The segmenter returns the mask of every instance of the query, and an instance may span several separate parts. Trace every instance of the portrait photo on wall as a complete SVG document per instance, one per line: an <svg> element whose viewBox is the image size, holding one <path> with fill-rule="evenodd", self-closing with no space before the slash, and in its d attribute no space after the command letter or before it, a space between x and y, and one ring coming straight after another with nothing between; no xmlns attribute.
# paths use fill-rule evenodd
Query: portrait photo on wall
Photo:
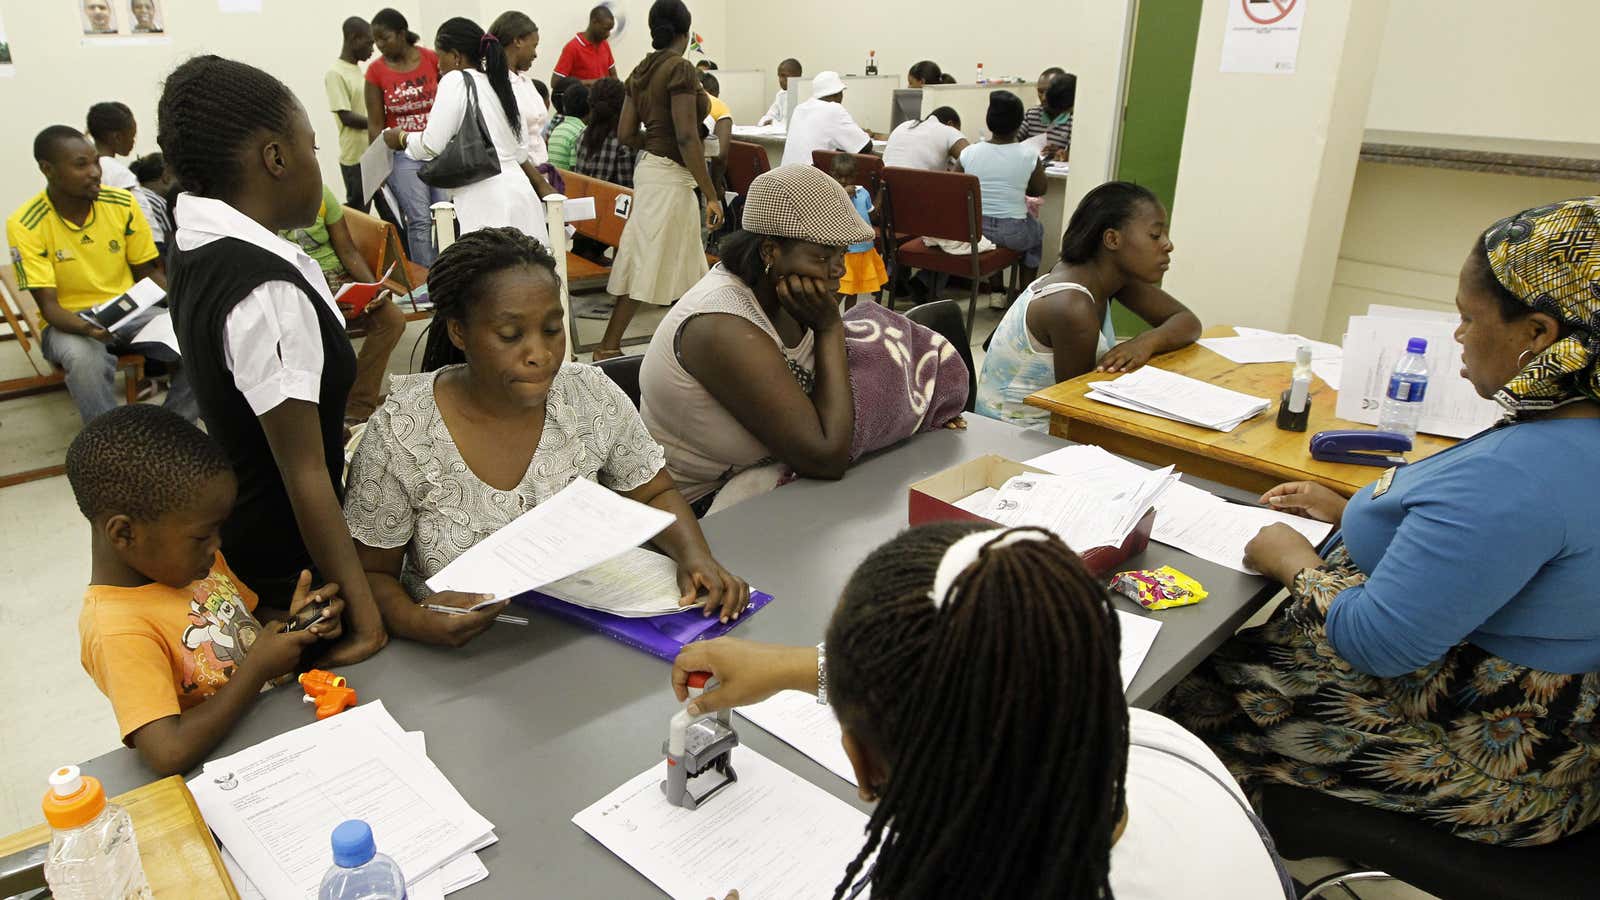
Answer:
<svg viewBox="0 0 1600 900"><path fill-rule="evenodd" d="M128 0L130 29L132 34L164 34L164 16L159 0Z"/></svg>
<svg viewBox="0 0 1600 900"><path fill-rule="evenodd" d="M117 16L113 4L113 0L78 0L81 10L82 31L86 35L113 35L119 32Z"/></svg>

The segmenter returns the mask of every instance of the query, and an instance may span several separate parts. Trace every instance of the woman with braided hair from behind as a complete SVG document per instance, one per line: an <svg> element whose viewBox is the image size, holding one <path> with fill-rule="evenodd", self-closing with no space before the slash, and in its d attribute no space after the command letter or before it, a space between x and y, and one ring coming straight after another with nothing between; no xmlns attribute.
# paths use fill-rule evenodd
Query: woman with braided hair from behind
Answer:
<svg viewBox="0 0 1600 900"><path fill-rule="evenodd" d="M211 436L222 445L239 480L238 502L222 528L222 550L234 569L268 607L287 607L303 569L339 585L347 604L346 634L320 662L328 666L354 663L381 649L387 638L340 511L345 404L355 376L355 353L318 262L276 232L311 225L323 200L313 129L304 108L285 85L267 73L243 63L209 55L190 58L167 77L158 106L158 143L183 189L174 209L177 229L169 259L169 299L181 352Z"/></svg>
<svg viewBox="0 0 1600 900"><path fill-rule="evenodd" d="M992 529L973 523L942 523L910 529L871 552L850 577L828 627L825 646L794 648L724 638L685 647L671 674L680 701L690 672L711 672L721 683L690 704L691 715L753 703L784 689L812 692L835 709L862 801L875 802L863 846L832 895L848 898L863 879L877 898L1068 898L1074 900L1198 897L1281 898L1293 895L1244 798L1220 762L1199 740L1160 715L1126 707L1119 672L1119 626L1106 590L1058 538L1040 529Z"/></svg>
<svg viewBox="0 0 1600 900"><path fill-rule="evenodd" d="M454 592L432 594L424 583L469 548L582 477L637 501L674 514L677 521L652 540L654 547L676 562L681 605L704 603L704 614L736 619L748 603L748 586L716 563L695 518L665 468L663 455L627 395L600 369L569 361L554 259L545 247L514 228L489 228L466 234L438 257L428 277L435 310L420 374L394 377L386 403L373 415L352 460L344 513L378 603L394 634L430 643L461 646L489 627L504 603L463 615L440 614L418 603L466 607L490 598Z"/></svg>
<svg viewBox="0 0 1600 900"><path fill-rule="evenodd" d="M467 18L456 17L443 22L434 39L441 75L434 104L423 131L388 128L383 137L390 148L422 162L438 156L462 128L477 127L466 118L469 91L476 92L478 113L492 141L501 167L500 173L449 192L463 233L489 227L511 226L545 243L548 239L540 198L553 191L530 158L529 145L510 77L505 51L498 39Z"/></svg>

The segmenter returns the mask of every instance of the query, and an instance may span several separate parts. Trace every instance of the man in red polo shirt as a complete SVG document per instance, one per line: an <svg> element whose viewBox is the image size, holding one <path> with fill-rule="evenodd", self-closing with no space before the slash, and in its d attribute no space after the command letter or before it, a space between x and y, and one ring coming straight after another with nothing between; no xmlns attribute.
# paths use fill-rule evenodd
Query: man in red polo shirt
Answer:
<svg viewBox="0 0 1600 900"><path fill-rule="evenodd" d="M574 81L587 86L602 78L617 77L614 59L608 40L615 26L614 15L605 5L598 5L592 9L586 31L577 34L565 46L553 70L552 87L556 94L560 94Z"/></svg>

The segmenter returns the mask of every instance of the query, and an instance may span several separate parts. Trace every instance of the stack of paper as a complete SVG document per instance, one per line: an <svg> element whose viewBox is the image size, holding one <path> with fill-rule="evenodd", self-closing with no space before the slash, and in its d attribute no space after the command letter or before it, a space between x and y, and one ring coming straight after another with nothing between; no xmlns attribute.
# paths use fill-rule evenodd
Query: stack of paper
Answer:
<svg viewBox="0 0 1600 900"><path fill-rule="evenodd" d="M1376 426L1380 408L1394 365L1404 353L1409 338L1420 337L1428 340L1426 359L1429 379L1418 431L1457 438L1466 438L1494 424L1505 412L1495 401L1483 399L1461 374L1462 363L1461 349L1453 337L1460 318L1454 314L1372 305L1365 316L1352 316L1345 338L1346 355L1336 412L1340 418Z"/></svg>
<svg viewBox="0 0 1600 900"><path fill-rule="evenodd" d="M572 821L673 898L692 900L723 896L736 887L744 897L784 900L830 896L862 844L867 815L743 745L734 750L732 764L739 777L696 811L668 803L660 786L665 777L665 764L654 765L573 817Z"/></svg>
<svg viewBox="0 0 1600 900"><path fill-rule="evenodd" d="M379 700L287 733L240 752L211 761L189 785L200 811L238 871L235 881L243 897L313 898L332 861L330 837L335 826L348 819L362 819L371 826L378 849L396 860L407 880L408 897L438 897L488 876L474 852L496 842L492 823L473 810L426 755L420 733L405 733Z"/></svg>
<svg viewBox="0 0 1600 900"><path fill-rule="evenodd" d="M673 514L628 499L581 476L554 496L534 507L467 551L426 582L432 590L490 594L503 599L543 587L610 560L648 540L675 521Z"/></svg>
<svg viewBox="0 0 1600 900"><path fill-rule="evenodd" d="M1166 490L1178 480L1171 467L1151 472L1136 468L1138 475L1107 473L1102 477L1090 478L1027 474L1014 476L1001 487L984 514L987 518L1006 526L1032 525L1050 529L1070 547L1080 552L1099 547L1119 547Z"/></svg>
<svg viewBox="0 0 1600 900"><path fill-rule="evenodd" d="M1152 366L1147 365L1113 380L1094 383L1086 396L1090 399L1132 410L1223 432L1230 432L1240 423L1265 411L1271 403L1267 400L1216 386Z"/></svg>
<svg viewBox="0 0 1600 900"><path fill-rule="evenodd" d="M1291 526L1316 545L1333 529L1331 525L1273 510L1232 503L1187 483L1174 483L1156 499L1156 518L1151 539L1242 572L1253 573L1243 562L1245 545L1265 526L1279 522ZM1147 473L1143 468L1091 444L1065 447L1027 461L1028 465L1078 480L1131 479Z"/></svg>
<svg viewBox="0 0 1600 900"><path fill-rule="evenodd" d="M540 592L572 604L629 618L639 618L674 613L683 609L678 602L682 595L677 582L677 564L670 558L642 547L634 547L611 559L539 588Z"/></svg>
<svg viewBox="0 0 1600 900"><path fill-rule="evenodd" d="M1313 359L1339 359L1343 353L1339 346L1306 338L1296 334L1287 334L1241 326L1235 328L1236 337L1203 338L1196 342L1234 362L1242 364L1294 362L1299 346L1311 346Z"/></svg>

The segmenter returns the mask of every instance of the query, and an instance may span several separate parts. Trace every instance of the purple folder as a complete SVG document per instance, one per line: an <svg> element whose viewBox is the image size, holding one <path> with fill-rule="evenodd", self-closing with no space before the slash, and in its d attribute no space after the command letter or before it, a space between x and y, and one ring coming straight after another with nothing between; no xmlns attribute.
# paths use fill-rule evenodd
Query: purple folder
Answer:
<svg viewBox="0 0 1600 900"><path fill-rule="evenodd" d="M752 589L749 604L738 620L722 623L716 616L705 617L700 609L688 609L681 612L651 617L627 618L575 605L535 591L526 592L513 598L513 603L544 611L670 662L674 659L687 643L721 637L773 600L773 596Z"/></svg>

